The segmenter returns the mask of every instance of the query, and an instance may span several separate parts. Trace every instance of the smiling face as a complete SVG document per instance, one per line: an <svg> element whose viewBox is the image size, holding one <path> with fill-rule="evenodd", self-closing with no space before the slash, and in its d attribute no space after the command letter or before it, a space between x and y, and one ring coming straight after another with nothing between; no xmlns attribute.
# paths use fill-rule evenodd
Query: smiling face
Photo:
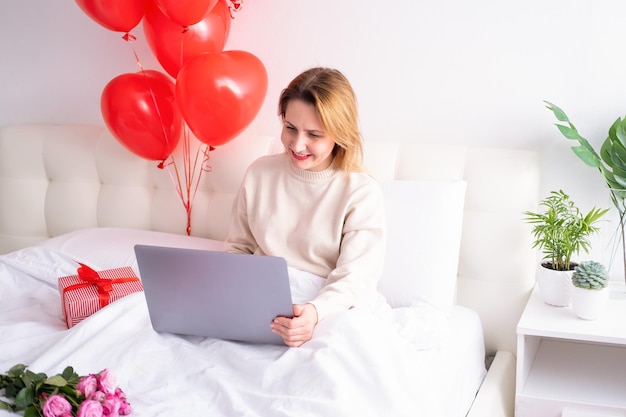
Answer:
<svg viewBox="0 0 626 417"><path fill-rule="evenodd" d="M334 139L328 134L320 121L314 106L304 101L297 99L293 99L288 102L283 120L283 126L281 136L282 143L290 157L292 165L297 168L310 171L322 171L330 166L333 159Z"/></svg>

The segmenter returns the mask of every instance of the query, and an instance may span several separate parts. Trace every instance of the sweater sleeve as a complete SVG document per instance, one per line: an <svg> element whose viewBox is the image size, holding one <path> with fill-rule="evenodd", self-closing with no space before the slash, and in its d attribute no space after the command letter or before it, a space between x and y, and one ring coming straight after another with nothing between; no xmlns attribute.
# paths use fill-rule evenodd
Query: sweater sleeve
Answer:
<svg viewBox="0 0 626 417"><path fill-rule="evenodd" d="M382 192L378 184L372 180L367 187L363 187L356 191L346 212L339 254L335 268L329 274L326 285L310 303L316 307L319 321L332 313L358 306L367 306L374 298L377 293L377 288L383 269L386 244L386 219Z"/></svg>
<svg viewBox="0 0 626 417"><path fill-rule="evenodd" d="M230 220L228 237L227 235L225 250L229 252L234 252L238 253L251 254L255 253L257 245L249 225L247 209L246 186L248 175L247 172L234 200L232 212Z"/></svg>

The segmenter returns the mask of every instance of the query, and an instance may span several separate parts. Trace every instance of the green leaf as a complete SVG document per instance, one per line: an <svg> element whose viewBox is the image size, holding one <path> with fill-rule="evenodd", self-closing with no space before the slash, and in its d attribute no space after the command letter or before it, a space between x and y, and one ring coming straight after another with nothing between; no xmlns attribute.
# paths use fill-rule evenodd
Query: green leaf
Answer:
<svg viewBox="0 0 626 417"><path fill-rule="evenodd" d="M600 150L600 155L602 160L610 167L612 163L611 157L612 145L610 138L607 138L604 142Z"/></svg>
<svg viewBox="0 0 626 417"><path fill-rule="evenodd" d="M602 209L595 207L594 206L586 216L585 215L584 222L589 225L590 225L596 222L597 221L609 211L609 209Z"/></svg>
<svg viewBox="0 0 626 417"><path fill-rule="evenodd" d="M609 167L613 167L613 166L621 168L626 170L626 148L622 148L620 143L616 145L607 149L608 154L611 161L606 162Z"/></svg>
<svg viewBox="0 0 626 417"><path fill-rule="evenodd" d="M39 417L41 414L38 412L36 407L31 405L25 409L24 416L25 417Z"/></svg>
<svg viewBox="0 0 626 417"><path fill-rule="evenodd" d="M15 400L15 405L17 409L24 409L28 406L32 404L34 400L33 395L33 390L29 387L25 387L16 395Z"/></svg>
<svg viewBox="0 0 626 417"><path fill-rule="evenodd" d="M72 366L67 366L64 370L61 375L67 380L73 379L71 378L75 375L76 375Z"/></svg>
<svg viewBox="0 0 626 417"><path fill-rule="evenodd" d="M14 411L14 405L10 403L0 400L0 410Z"/></svg>
<svg viewBox="0 0 626 417"><path fill-rule="evenodd" d="M619 166L615 165L611 167L611 171L613 172L613 176L617 179L618 177L626 181L626 170Z"/></svg>
<svg viewBox="0 0 626 417"><path fill-rule="evenodd" d="M35 378L36 380L36 374L28 370L26 371L25 371L21 378L21 379L25 385L26 386L33 385L34 381Z"/></svg>
<svg viewBox="0 0 626 417"><path fill-rule="evenodd" d="M622 215L624 213L624 209L620 208L620 202L624 202L625 199L626 201L626 189L612 189L611 192L611 198L614 205Z"/></svg>
<svg viewBox="0 0 626 417"><path fill-rule="evenodd" d="M558 128L562 135L569 139L575 140L579 140L579 141L584 139L578 132L575 128L568 126L557 124L554 125Z"/></svg>
<svg viewBox="0 0 626 417"><path fill-rule="evenodd" d="M598 168L600 166L601 162L600 158L595 151L589 149L589 148L582 145L572 147L573 152L587 165L594 168Z"/></svg>
<svg viewBox="0 0 626 417"><path fill-rule="evenodd" d="M625 190L626 190L625 186L621 185L611 171L605 169L601 172L603 172L603 176L607 185L609 189L618 191Z"/></svg>
<svg viewBox="0 0 626 417"><path fill-rule="evenodd" d="M612 176L613 181L618 185L616 187L615 184L612 188L619 190L626 190L626 176L623 175L625 174L620 173L617 175L614 173Z"/></svg>
<svg viewBox="0 0 626 417"><path fill-rule="evenodd" d="M12 384L5 387L5 396L9 398L15 397L17 393L21 388L22 390L23 386L19 387L17 387L13 384Z"/></svg>
<svg viewBox="0 0 626 417"><path fill-rule="evenodd" d="M61 393L66 394L68 399L73 396L78 396L77 391L73 386L68 384L68 385L60 387L58 387L58 391Z"/></svg>
<svg viewBox="0 0 626 417"><path fill-rule="evenodd" d="M57 387L62 387L67 385L67 381L64 377L59 374L51 377L45 380L45 384L51 385Z"/></svg>
<svg viewBox="0 0 626 417"><path fill-rule="evenodd" d="M626 167L621 166L621 160L613 148L611 140L608 137L601 149L601 155L602 159L606 165L600 167L601 172L609 188L620 189L624 189L626 186ZM622 163L626 164L626 162Z"/></svg>
<svg viewBox="0 0 626 417"><path fill-rule="evenodd" d="M617 164L621 164L622 166L626 166L626 151L626 146L622 143L616 140L615 141L611 141L611 145L608 149L610 150L611 160Z"/></svg>
<svg viewBox="0 0 626 417"><path fill-rule="evenodd" d="M624 130L624 127L622 123L622 119L618 118L612 125L609 130L609 135L612 139L617 140L622 144L626 144L626 134Z"/></svg>
<svg viewBox="0 0 626 417"><path fill-rule="evenodd" d="M72 384L75 385L79 382L80 378L80 376L74 371L73 367L69 366L64 369L64 370L61 374L68 384Z"/></svg>
<svg viewBox="0 0 626 417"><path fill-rule="evenodd" d="M27 367L27 365L21 364L17 364L10 369L7 374L10 377L15 378L19 378L24 372Z"/></svg>
<svg viewBox="0 0 626 417"><path fill-rule="evenodd" d="M552 111L557 119L560 121L565 122L570 122L569 119L563 110L554 104L544 100L544 103L547 103L546 107Z"/></svg>

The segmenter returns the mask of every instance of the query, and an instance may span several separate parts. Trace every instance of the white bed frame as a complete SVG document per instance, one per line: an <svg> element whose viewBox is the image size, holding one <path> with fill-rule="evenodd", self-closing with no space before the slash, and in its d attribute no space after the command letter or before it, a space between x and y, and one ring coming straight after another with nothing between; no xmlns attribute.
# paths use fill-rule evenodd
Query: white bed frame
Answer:
<svg viewBox="0 0 626 417"><path fill-rule="evenodd" d="M528 226L520 219L523 211L536 208L539 191L539 167L537 155L533 151L434 144L408 144L384 141L365 142L366 167L378 179L465 179L467 184L462 243L458 273L457 302L478 312L484 326L487 355L494 360L468 417L514 416L516 325L535 281L536 254L531 248L531 235ZM63 125L19 125L0 128L0 253L7 253L77 229L95 227L122 227L185 234L186 216L167 171L158 169L155 162L139 158L122 147L103 126ZM244 171L250 162L260 155L280 150L278 141L272 136L242 136L211 152L210 165L213 171L204 173L192 211L192 235L224 240L232 200Z"/></svg>

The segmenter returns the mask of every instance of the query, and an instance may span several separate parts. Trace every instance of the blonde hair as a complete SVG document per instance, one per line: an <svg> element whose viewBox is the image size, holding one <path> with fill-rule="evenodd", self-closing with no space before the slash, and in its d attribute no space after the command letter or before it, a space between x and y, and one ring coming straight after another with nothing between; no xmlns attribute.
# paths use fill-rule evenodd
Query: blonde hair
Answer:
<svg viewBox="0 0 626 417"><path fill-rule="evenodd" d="M305 71L292 80L287 87L281 93L278 105L278 115L284 119L288 103L294 99L299 99L314 106L317 114L327 133L335 139L335 146L333 150L333 163L336 168L346 171L362 171L363 148L359 125L356 96L348 79L339 70L328 68L316 67Z"/></svg>

